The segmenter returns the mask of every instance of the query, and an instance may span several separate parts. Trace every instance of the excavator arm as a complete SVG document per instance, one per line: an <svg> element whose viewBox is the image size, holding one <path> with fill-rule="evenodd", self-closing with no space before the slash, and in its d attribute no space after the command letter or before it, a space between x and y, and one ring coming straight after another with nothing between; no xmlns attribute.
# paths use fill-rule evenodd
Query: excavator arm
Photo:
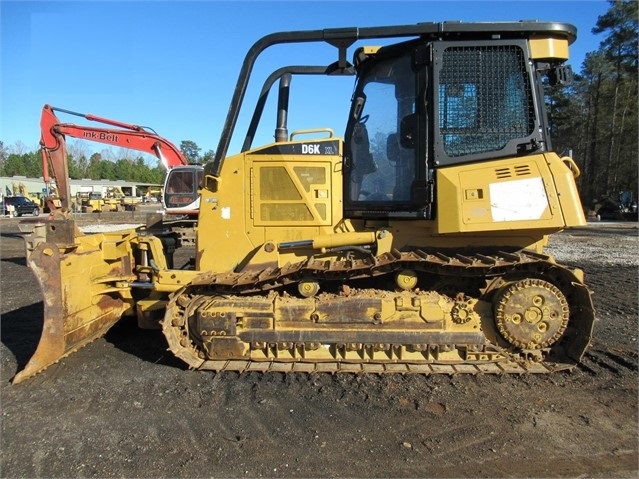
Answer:
<svg viewBox="0 0 639 479"><path fill-rule="evenodd" d="M169 173L175 166L189 166L188 161L181 152L174 144L147 128L104 118L89 114L84 114L46 105L42 108L41 121L41 145L44 181L49 186L51 182L49 166L57 187L62 211L68 210L70 205L70 195L67 154L65 136L69 136L144 152L155 156ZM115 128L93 127L60 122L55 113L56 111L81 117L87 120L111 126Z"/></svg>

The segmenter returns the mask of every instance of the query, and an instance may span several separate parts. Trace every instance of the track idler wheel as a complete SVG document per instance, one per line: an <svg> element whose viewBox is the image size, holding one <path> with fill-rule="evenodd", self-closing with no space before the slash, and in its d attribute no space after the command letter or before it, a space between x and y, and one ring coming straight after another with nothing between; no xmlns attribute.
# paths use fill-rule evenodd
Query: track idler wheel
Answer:
<svg viewBox="0 0 639 479"><path fill-rule="evenodd" d="M417 274L412 270L405 269L397 273L395 277L396 285L401 289L406 291L411 290L416 287L418 280Z"/></svg>
<svg viewBox="0 0 639 479"><path fill-rule="evenodd" d="M494 301L496 327L503 338L516 347L530 350L547 348L559 340L565 331L568 324L569 314L568 302L562 291L551 283L538 279L525 279L505 284L497 293Z"/></svg>
<svg viewBox="0 0 639 479"><path fill-rule="evenodd" d="M302 297L308 298L313 297L319 292L320 288L319 283L309 280L307 281L302 281L298 283L297 287L299 292Z"/></svg>

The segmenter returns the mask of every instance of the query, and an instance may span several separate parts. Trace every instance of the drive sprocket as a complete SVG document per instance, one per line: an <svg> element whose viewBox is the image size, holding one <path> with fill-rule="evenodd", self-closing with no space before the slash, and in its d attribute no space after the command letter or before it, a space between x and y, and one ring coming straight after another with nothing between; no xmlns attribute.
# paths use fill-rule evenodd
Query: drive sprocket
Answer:
<svg viewBox="0 0 639 479"><path fill-rule="evenodd" d="M495 323L500 334L511 344L521 349L540 349L547 348L561 338L568 324L569 314L569 307L566 298L560 289L551 283L540 279L524 279L507 284L500 289L495 299Z"/></svg>

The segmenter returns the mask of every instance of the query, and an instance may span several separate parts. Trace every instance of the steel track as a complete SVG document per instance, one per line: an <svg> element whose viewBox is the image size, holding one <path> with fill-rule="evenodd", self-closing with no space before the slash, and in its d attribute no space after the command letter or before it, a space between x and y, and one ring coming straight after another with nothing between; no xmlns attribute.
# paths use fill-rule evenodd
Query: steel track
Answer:
<svg viewBox="0 0 639 479"><path fill-rule="evenodd" d="M318 373L351 373L358 374L362 373L383 374L419 374L423 375L440 374L544 374L564 370L573 369L575 365L538 363L531 362L524 364L509 362L474 364L422 364L400 363L353 363L337 361L317 362L287 362L232 360L222 361L205 361L198 369L204 370L244 372Z"/></svg>
<svg viewBox="0 0 639 479"><path fill-rule="evenodd" d="M205 273L199 276L188 286L172 295L163 324L163 330L172 352L186 362L191 368L220 371L303 372L403 374L497 374L510 373L515 374L546 373L573 368L580 360L590 341L594 319L594 312L589 292L580 280L579 273L557 264L550 256L524 251L515 253L501 252L489 255L477 253L448 255L443 252L426 252L416 249L405 252L394 251L382 255L339 261L330 261L314 258L296 264L256 271L224 274ZM566 338L560 339L564 352L559 362L531 361L525 352L508 354L507 358L479 362L475 361L450 364L430 362L426 363L395 360L384 362L348 360L268 359L232 358L217 360L203 359L193 344L184 344L184 331L174 325L185 321L175 321L185 310L176 302L185 295L201 301L208 297L229 294L250 297L254 294L276 289L304 280L314 279L319 281L334 280L343 282L392 274L406 268L439 276L487 280L488 284L499 284L502 278L517 276L544 278L563 290L570 305L570 320Z"/></svg>

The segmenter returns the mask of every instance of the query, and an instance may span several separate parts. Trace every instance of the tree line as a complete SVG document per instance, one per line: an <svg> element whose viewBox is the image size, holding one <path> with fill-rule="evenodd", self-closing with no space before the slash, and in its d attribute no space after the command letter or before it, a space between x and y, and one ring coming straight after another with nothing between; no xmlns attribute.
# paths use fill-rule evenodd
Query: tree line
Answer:
<svg viewBox="0 0 639 479"><path fill-rule="evenodd" d="M103 159L100 153L93 153L88 160L83 156L78 158L68 155L69 175L71 179L80 179L87 178L95 180L133 181L138 182L159 184L163 183L165 171L161 166L149 167L142 157L131 159L122 158L112 161ZM8 154L0 166L0 176L24 176L32 178L43 177L42 161L40 151L20 154L13 153Z"/></svg>
<svg viewBox="0 0 639 479"><path fill-rule="evenodd" d="M103 157L115 155L109 150L104 150L104 153L93 153L87 158L85 149L71 142L68 146L68 167L70 179L82 179L124 181L159 184L163 183L166 172L156 159L151 160L156 163L149 166L149 161L142 156L131 157L128 150L117 159ZM0 140L0 176L23 176L33 178L43 177L43 173L41 152L37 151L22 153L9 151ZM181 152L191 164L206 162L213 158L215 152L209 151L203 155L200 154L201 148L194 142L190 140L183 140L180 145Z"/></svg>
<svg viewBox="0 0 639 479"><path fill-rule="evenodd" d="M554 150L561 153L570 152L582 171L577 181L584 207L588 208L603 195L616 198L621 191L630 191L637 196L638 170L638 59L637 39L638 31L638 2L634 0L610 0L607 12L599 17L592 32L604 35L598 49L588 53L579 73L575 75L571 86L548 86L546 99ZM98 153L89 156L69 150L69 173L72 179L88 178L162 183L165 173L160 164L149 166L142 157L109 159ZM42 177L40 151L25 153L9 152L0 141L0 176L22 175L29 177ZM190 163L203 163L214 158L213 150L202 154L196 143L190 140L180 142L180 149Z"/></svg>
<svg viewBox="0 0 639 479"><path fill-rule="evenodd" d="M582 174L577 180L583 204L587 208L600 198L607 196L616 200L621 191L630 191L637 196L638 172L638 55L637 41L638 29L638 2L634 0L610 0L607 12L599 17L592 33L605 35L598 49L587 54L580 73L575 75L573 84L568 87L550 87L547 100L554 151L562 152L572 151L573 157L579 166Z"/></svg>

